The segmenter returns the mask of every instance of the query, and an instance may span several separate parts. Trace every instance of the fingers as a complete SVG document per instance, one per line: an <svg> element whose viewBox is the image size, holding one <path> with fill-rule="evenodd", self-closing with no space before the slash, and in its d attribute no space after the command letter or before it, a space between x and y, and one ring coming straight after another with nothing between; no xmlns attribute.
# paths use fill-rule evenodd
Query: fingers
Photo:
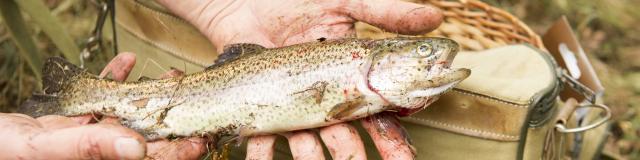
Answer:
<svg viewBox="0 0 640 160"><path fill-rule="evenodd" d="M34 159L143 159L145 151L145 143L142 137L133 131L120 126L104 124L96 124L62 129L45 132L33 136L30 140L29 145L33 152Z"/></svg>
<svg viewBox="0 0 640 160"><path fill-rule="evenodd" d="M363 21L391 32L396 32L402 34L422 34L433 30L439 26L443 19L443 15L439 9L432 6L421 5L413 3L396 0L371 0L367 1L357 0L352 0L350 4L346 7L346 13L356 20Z"/></svg>
<svg viewBox="0 0 640 160"><path fill-rule="evenodd" d="M344 123L334 125L330 126L320 129L319 134L323 141L327 147L333 159L341 160L346 159L358 160L363 159L361 160L367 159L363 143L354 126Z"/></svg>
<svg viewBox="0 0 640 160"><path fill-rule="evenodd" d="M70 118L74 121L79 124L88 124L92 122L95 118L94 119L94 115L90 114L87 115L73 116L68 117Z"/></svg>
<svg viewBox="0 0 640 160"><path fill-rule="evenodd" d="M124 52L119 54L115 57L108 63L98 77L102 78L106 77L110 72L112 77L112 79L118 81L124 81L129 74L131 70L135 64L136 60L135 54L127 52Z"/></svg>
<svg viewBox="0 0 640 160"><path fill-rule="evenodd" d="M368 117L361 121L362 124L366 131L368 132L376 146L382 158L387 160L392 159L415 159L415 150L411 145L407 135L404 129L399 123L399 121L391 114L382 113Z"/></svg>
<svg viewBox="0 0 640 160"><path fill-rule="evenodd" d="M263 136L258 136L252 137L248 140L247 145L246 160L269 160L273 159L274 151L274 147L275 141L277 137L274 135L261 135Z"/></svg>
<svg viewBox="0 0 640 160"><path fill-rule="evenodd" d="M68 128L77 126L81 125L78 122L70 118L62 116L56 115L47 115L38 118L35 120L39 121L46 130L53 130L57 129Z"/></svg>
<svg viewBox="0 0 640 160"><path fill-rule="evenodd" d="M42 126L39 122L31 117L28 116L23 114L9 113L0 113L0 135L11 134L28 134L28 133L37 131L41 130Z"/></svg>
<svg viewBox="0 0 640 160"><path fill-rule="evenodd" d="M119 119L117 117L103 116L103 117L100 121L99 123L110 124L114 124L119 125L120 123Z"/></svg>
<svg viewBox="0 0 640 160"><path fill-rule="evenodd" d="M165 139L152 142L149 142L147 146L148 151L147 155L152 159L160 160L163 159L175 159L180 160L197 159L206 152L206 141L202 138L194 137L189 138L183 138L170 141Z"/></svg>
<svg viewBox="0 0 640 160"><path fill-rule="evenodd" d="M0 159L32 159L25 141L26 141L27 137L35 134L43 130L41 124L36 120L26 115L20 114L14 114L0 113L0 137L2 137L2 145L0 145Z"/></svg>
<svg viewBox="0 0 640 160"><path fill-rule="evenodd" d="M18 113L1 113L0 111L0 116L3 118L8 118L10 119L17 118L32 119L33 119L33 118L27 115Z"/></svg>
<svg viewBox="0 0 640 160"><path fill-rule="evenodd" d="M297 160L325 160L322 148L321 143L314 133L310 131L297 131L290 133L286 133L285 136L287 138L292 154L293 158Z"/></svg>
<svg viewBox="0 0 640 160"><path fill-rule="evenodd" d="M334 39L346 38L351 37L351 38L355 37L355 32L353 28L353 23L354 23L353 19L345 17L337 17L335 18L331 18L332 21L338 21L333 24L323 24L312 26L306 30L302 30L300 33L291 35L285 39L285 40L282 44L278 43L274 44L277 46L287 46L301 43L308 42L318 41L319 38L323 38L327 40ZM275 36L282 33L273 33Z"/></svg>
<svg viewBox="0 0 640 160"><path fill-rule="evenodd" d="M176 69L173 69L165 73L160 76L160 79L165 79L169 78L176 77L184 75L184 72L181 71Z"/></svg>

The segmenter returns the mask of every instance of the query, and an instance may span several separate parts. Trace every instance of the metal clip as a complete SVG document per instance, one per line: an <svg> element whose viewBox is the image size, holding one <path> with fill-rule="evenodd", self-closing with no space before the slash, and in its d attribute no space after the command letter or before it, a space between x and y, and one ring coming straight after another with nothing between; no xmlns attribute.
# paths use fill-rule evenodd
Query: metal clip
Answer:
<svg viewBox="0 0 640 160"><path fill-rule="evenodd" d="M595 104L596 102L596 96L597 96L595 92L583 84L579 82L570 75L569 75L567 71L563 69L561 72L561 80L567 84L571 88L575 91L583 95L588 102L592 104Z"/></svg>
<svg viewBox="0 0 640 160"><path fill-rule="evenodd" d="M565 133L570 133L583 132L597 127L603 124L608 121L611 117L611 111L607 106L599 104L589 104L585 105L581 105L577 108L588 107L599 108L603 110L605 114L601 119L590 124L581 127L575 128L568 128L563 124L559 123L555 125L555 127L558 132Z"/></svg>
<svg viewBox="0 0 640 160"><path fill-rule="evenodd" d="M80 67L84 69L84 62L85 60L90 58L92 52L96 52L99 49L103 47L102 44L102 30L104 26L107 17L109 13L114 13L113 9L113 5L110 5L110 2L106 2L106 0L97 0L95 1L91 1L93 2L97 5L99 10L97 19L96 24L91 35L86 41L85 47L82 50L80 54Z"/></svg>
<svg viewBox="0 0 640 160"><path fill-rule="evenodd" d="M571 88L575 91L583 95L588 103L576 107L581 108L588 107L595 108L599 108L603 110L605 114L601 119L595 122L581 127L575 128L567 128L564 124L560 123L556 124L555 127L558 132L565 133L572 133L583 132L592 129L601 125L607 122L611 117L611 110L605 105L600 104L596 104L597 94L592 90L572 77L564 68L561 72L561 81L565 82Z"/></svg>

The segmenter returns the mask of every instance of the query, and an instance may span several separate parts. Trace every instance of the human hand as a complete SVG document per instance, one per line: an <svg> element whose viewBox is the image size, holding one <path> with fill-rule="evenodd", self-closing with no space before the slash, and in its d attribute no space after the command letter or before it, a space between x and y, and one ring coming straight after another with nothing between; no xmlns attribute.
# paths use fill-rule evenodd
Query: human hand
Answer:
<svg viewBox="0 0 640 160"><path fill-rule="evenodd" d="M197 28L221 51L225 45L236 43L254 43L269 48L279 47L313 41L321 37L331 39L355 36L354 22L362 21L384 29L388 31L403 34L420 34L428 32L436 28L442 21L443 17L438 8L395 0L272 0L268 1L256 0L185 0L181 1L165 0L156 0L177 15L190 22Z"/></svg>
<svg viewBox="0 0 640 160"><path fill-rule="evenodd" d="M6 113L0 113L0 136L3 140L3 145L0 145L0 159L143 159L145 152L145 143L143 137L131 130L124 127L111 124L99 123L101 124L82 125L72 118L62 116L52 115L43 116L35 119L24 114Z"/></svg>
<svg viewBox="0 0 640 160"><path fill-rule="evenodd" d="M362 21L384 29L388 31L404 34L416 34L428 32L436 28L442 21L442 16L438 9L431 7L405 2L390 0L372 0L368 1L356 0L275 0L268 1L252 0L187 0L181 1L157 0L177 15L190 22L200 30L217 48L220 53L225 45L236 43L255 43L269 48L286 46L294 44L312 41L321 38L332 39L355 36L354 23L358 21ZM413 159L413 151L407 140L403 130L392 115L382 115L368 118L361 122L373 139L383 159ZM319 129L319 133L334 159L366 159L363 144L354 127L343 123ZM298 131L293 133L285 133L295 159L323 159L322 144L312 131ZM249 138L247 152L247 159L271 159L273 155L273 146L276 136L268 135ZM388 131L384 133L379 131Z"/></svg>

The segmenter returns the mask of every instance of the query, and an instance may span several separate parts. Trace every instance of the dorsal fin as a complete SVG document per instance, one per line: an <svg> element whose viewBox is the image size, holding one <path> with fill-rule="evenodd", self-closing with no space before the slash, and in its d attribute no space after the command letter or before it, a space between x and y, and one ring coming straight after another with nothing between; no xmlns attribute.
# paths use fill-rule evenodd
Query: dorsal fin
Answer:
<svg viewBox="0 0 640 160"><path fill-rule="evenodd" d="M230 62L244 56L249 55L257 54L263 52L266 48L262 46L257 44L245 43L239 43L237 44L231 44L224 47L223 53L219 55L217 59L215 60L214 64L206 68L206 69L210 69L215 68L222 65L223 64Z"/></svg>
<svg viewBox="0 0 640 160"><path fill-rule="evenodd" d="M142 76L137 80L140 81L146 81L155 80L151 78L146 76Z"/></svg>

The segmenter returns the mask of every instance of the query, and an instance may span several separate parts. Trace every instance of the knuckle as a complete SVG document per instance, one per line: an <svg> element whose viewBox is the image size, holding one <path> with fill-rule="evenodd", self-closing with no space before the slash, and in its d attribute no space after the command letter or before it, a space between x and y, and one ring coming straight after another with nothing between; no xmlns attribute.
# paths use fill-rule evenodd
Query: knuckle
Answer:
<svg viewBox="0 0 640 160"><path fill-rule="evenodd" d="M96 139L91 136L87 134L82 134L80 138L79 143L77 143L77 147L75 147L79 150L76 152L78 155L77 157L81 159L102 159L102 153L100 147L100 145Z"/></svg>

